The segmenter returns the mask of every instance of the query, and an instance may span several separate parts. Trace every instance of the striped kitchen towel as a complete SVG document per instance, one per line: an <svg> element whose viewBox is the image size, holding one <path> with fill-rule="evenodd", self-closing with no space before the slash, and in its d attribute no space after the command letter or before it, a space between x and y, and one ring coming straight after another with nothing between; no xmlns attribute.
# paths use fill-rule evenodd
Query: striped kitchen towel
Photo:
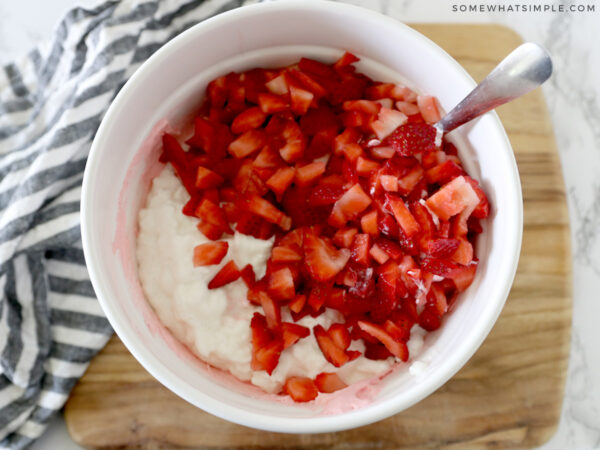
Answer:
<svg viewBox="0 0 600 450"><path fill-rule="evenodd" d="M107 108L119 89L140 64L168 40L201 20L247 2L228 0L135 0L111 1L101 0L92 7L72 9L62 20L52 41L32 51L22 60L0 68L0 446L6 448L25 448L43 433L51 416L60 409L90 360L107 341L112 331L95 297L84 262L80 236L79 202L84 167L93 137Z"/></svg>

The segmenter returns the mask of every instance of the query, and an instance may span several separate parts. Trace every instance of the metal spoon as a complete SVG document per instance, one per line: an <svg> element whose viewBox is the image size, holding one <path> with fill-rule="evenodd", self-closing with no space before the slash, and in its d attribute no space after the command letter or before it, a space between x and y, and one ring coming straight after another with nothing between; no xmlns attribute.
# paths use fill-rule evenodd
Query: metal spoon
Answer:
<svg viewBox="0 0 600 450"><path fill-rule="evenodd" d="M489 75L455 107L439 121L434 126L442 133L447 133L481 115L499 106L525 94L542 84L549 78L552 72L552 61L545 49L534 43L525 43L518 47L499 63Z"/></svg>

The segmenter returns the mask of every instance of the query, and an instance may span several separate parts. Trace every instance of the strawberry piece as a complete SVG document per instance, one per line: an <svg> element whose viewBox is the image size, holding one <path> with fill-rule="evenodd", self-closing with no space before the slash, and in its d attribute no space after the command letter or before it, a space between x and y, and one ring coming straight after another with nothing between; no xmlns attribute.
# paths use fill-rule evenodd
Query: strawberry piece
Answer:
<svg viewBox="0 0 600 450"><path fill-rule="evenodd" d="M379 214L378 227L381 234L388 237L398 239L399 235L399 230L398 225L396 221L392 215L388 214Z"/></svg>
<svg viewBox="0 0 600 450"><path fill-rule="evenodd" d="M222 184L224 181L223 177L207 168L199 166L197 170L196 182L195 184L197 188L202 189L209 189L214 188Z"/></svg>
<svg viewBox="0 0 600 450"><path fill-rule="evenodd" d="M306 303L307 299L306 295L302 294L299 294L295 296L293 300L288 303L289 310L295 313L300 313L304 307Z"/></svg>
<svg viewBox="0 0 600 450"><path fill-rule="evenodd" d="M274 234L273 225L256 215L243 211L236 225L235 230L241 233L252 236L258 239L268 239Z"/></svg>
<svg viewBox="0 0 600 450"><path fill-rule="evenodd" d="M420 315L419 318L419 325L426 330L431 332L437 330L441 325L441 318L439 314L432 308L426 307Z"/></svg>
<svg viewBox="0 0 600 450"><path fill-rule="evenodd" d="M401 341L397 341L383 328L375 324L365 321L358 321L357 323L360 328L378 340L396 357L405 362L408 360L408 349L405 343Z"/></svg>
<svg viewBox="0 0 600 450"><path fill-rule="evenodd" d="M442 258L442 259L451 257L456 251L460 245L460 241L457 239L436 239L428 242L427 252L433 257L438 258Z"/></svg>
<svg viewBox="0 0 600 450"><path fill-rule="evenodd" d="M231 129L232 133L237 134L242 134L252 129L256 129L262 126L266 119L266 114L258 107L253 107L245 110L237 116L233 121L231 125Z"/></svg>
<svg viewBox="0 0 600 450"><path fill-rule="evenodd" d="M423 95L419 95L417 98L418 107L422 116L426 123L430 124L438 122L441 118L441 116L437 104L436 98L432 96Z"/></svg>
<svg viewBox="0 0 600 450"><path fill-rule="evenodd" d="M358 111L363 113L367 115L376 115L380 112L381 108L381 104L374 101L368 100L351 100L343 103L342 107L344 111Z"/></svg>
<svg viewBox="0 0 600 450"><path fill-rule="evenodd" d="M343 324L337 323L333 323L327 331L333 342L339 347L344 350L345 350L350 346L351 340L350 334L347 328Z"/></svg>
<svg viewBox="0 0 600 450"><path fill-rule="evenodd" d="M388 256L394 260L399 260L403 255L402 249L400 245L396 242L382 237L378 237L376 241L377 246L388 254Z"/></svg>
<svg viewBox="0 0 600 450"><path fill-rule="evenodd" d="M325 303L331 292L331 286L324 284L315 284L311 289L307 301L308 304L314 312L320 311L322 307Z"/></svg>
<svg viewBox="0 0 600 450"><path fill-rule="evenodd" d="M321 206L334 204L344 193L344 179L338 175L329 175L331 176L321 178L313 188L310 193L309 202L317 206Z"/></svg>
<svg viewBox="0 0 600 450"><path fill-rule="evenodd" d="M479 219L483 219L489 216L489 202L484 192L477 181L470 177L465 175L464 178L471 186L473 188L479 199L479 203L472 213L472 216Z"/></svg>
<svg viewBox="0 0 600 450"><path fill-rule="evenodd" d="M234 281L238 279L241 275L241 274L233 260L223 266L221 269L213 278L208 284L208 289L215 289L221 287Z"/></svg>
<svg viewBox="0 0 600 450"><path fill-rule="evenodd" d="M314 98L314 94L308 90L292 85L289 89L291 105L292 111L297 115L301 115L305 114L308 110L312 103Z"/></svg>
<svg viewBox="0 0 600 450"><path fill-rule="evenodd" d="M283 96L289 92L289 88L288 83L284 74L281 74L276 77L265 83L265 87L273 94L279 96Z"/></svg>
<svg viewBox="0 0 600 450"><path fill-rule="evenodd" d="M243 208L252 213L253 213L271 223L279 226L284 230L290 230L292 219L284 214L267 200L255 194L253 195L248 195L241 199L241 204Z"/></svg>
<svg viewBox="0 0 600 450"><path fill-rule="evenodd" d="M378 223L378 215L376 209L368 213L364 214L361 218L360 222L362 231L373 236L377 236L379 234Z"/></svg>
<svg viewBox="0 0 600 450"><path fill-rule="evenodd" d="M334 68L339 69L343 67L345 67L359 61L359 57L358 59L355 55L346 51L334 64Z"/></svg>
<svg viewBox="0 0 600 450"><path fill-rule="evenodd" d="M287 189L282 200L283 208L284 212L288 214L292 219L293 226L296 228L315 225L324 223L330 215L331 210L331 206L322 205L316 204L312 202L311 187L305 187L293 186Z"/></svg>
<svg viewBox="0 0 600 450"><path fill-rule="evenodd" d="M316 99L320 98L326 95L327 93L326 89L320 84L310 75L300 70L289 70L286 75L292 79L296 81L303 87L307 90L313 93Z"/></svg>
<svg viewBox="0 0 600 450"><path fill-rule="evenodd" d="M363 190L360 184L356 184L347 191L341 197L334 205L331 215L328 220L328 223L333 226L340 227L344 226L347 221L355 218L371 204L371 198Z"/></svg>
<svg viewBox="0 0 600 450"><path fill-rule="evenodd" d="M405 114L399 111L383 107L382 107L378 115L376 120L371 123L371 128L379 140L383 140L392 133L399 127L406 123L407 117Z"/></svg>
<svg viewBox="0 0 600 450"><path fill-rule="evenodd" d="M451 181L455 178L459 176L464 174L463 169L452 160L447 160L427 170L425 173L428 183L436 183L442 185L447 183Z"/></svg>
<svg viewBox="0 0 600 450"><path fill-rule="evenodd" d="M296 176L295 180L298 186L305 186L311 184L319 178L325 171L326 167L326 163L322 161L317 161L301 166L296 169Z"/></svg>
<svg viewBox="0 0 600 450"><path fill-rule="evenodd" d="M473 262L466 266L460 266L454 270L451 274L452 281L454 282L458 292L462 292L468 288L472 283L476 274L477 266L477 262Z"/></svg>
<svg viewBox="0 0 600 450"><path fill-rule="evenodd" d="M387 252L386 252L380 247L376 244L374 244L369 251L369 253L373 258L376 261L380 264L384 264L389 258L389 256Z"/></svg>
<svg viewBox="0 0 600 450"><path fill-rule="evenodd" d="M163 145L163 152L160 159L161 162L170 162L179 178L189 194L193 197L196 191L195 178L187 163L187 155L175 137L165 132L162 139Z"/></svg>
<svg viewBox="0 0 600 450"><path fill-rule="evenodd" d="M356 234L354 241L352 246L351 253L352 260L361 265L366 266L369 264L369 254L371 238L369 234Z"/></svg>
<svg viewBox="0 0 600 450"><path fill-rule="evenodd" d="M265 145L265 136L263 130L250 129L240 136L229 145L228 149L231 154L237 158L243 158L251 154L261 148Z"/></svg>
<svg viewBox="0 0 600 450"><path fill-rule="evenodd" d="M289 347L297 342L302 338L306 337L310 335L310 329L306 327L296 324L287 322L283 322L281 326L283 342L283 350Z"/></svg>
<svg viewBox="0 0 600 450"><path fill-rule="evenodd" d="M255 169L275 169L279 168L284 165L284 162L277 151L273 150L269 145L266 145L257 155L252 163L252 167Z"/></svg>
<svg viewBox="0 0 600 450"><path fill-rule="evenodd" d="M379 169L380 165L376 162L360 156L356 161L356 171L359 176L364 177L368 177Z"/></svg>
<svg viewBox="0 0 600 450"><path fill-rule="evenodd" d="M345 351L345 350L337 346L331 337L321 325L315 325L313 331L318 345L326 360L336 367L340 367L350 360L350 356Z"/></svg>
<svg viewBox="0 0 600 450"><path fill-rule="evenodd" d="M199 205L196 210L195 215L202 219L203 223L212 225L222 232L233 234L233 232L229 226L225 212L216 204L207 198L205 198Z"/></svg>
<svg viewBox="0 0 600 450"><path fill-rule="evenodd" d="M318 374L315 378L315 384L320 393L332 393L339 390L346 388L348 386L340 378L336 373L331 373L323 372Z"/></svg>
<svg viewBox="0 0 600 450"><path fill-rule="evenodd" d="M198 245L194 249L193 261L194 267L219 264L225 256L228 250L229 246L227 242L219 241L221 242L210 242Z"/></svg>
<svg viewBox="0 0 600 450"><path fill-rule="evenodd" d="M265 313L267 325L270 330L278 330L281 324L281 319L280 306L274 302L272 298L264 292L260 291L258 295L260 303Z"/></svg>
<svg viewBox="0 0 600 450"><path fill-rule="evenodd" d="M398 177L390 175L381 175L379 179L379 181L384 190L390 192L397 192L398 190Z"/></svg>
<svg viewBox="0 0 600 450"><path fill-rule="evenodd" d="M209 155L214 159L223 158L226 154L227 148L233 137L228 126L216 121L207 120L206 118L199 117L194 120L194 136L186 142L191 146L203 149Z"/></svg>
<svg viewBox="0 0 600 450"><path fill-rule="evenodd" d="M399 127L384 140L382 144L393 148L400 156L411 156L415 154L423 153L436 150L435 143L436 129L430 125L415 123L408 123Z"/></svg>
<svg viewBox="0 0 600 450"><path fill-rule="evenodd" d="M415 165L408 173L398 180L398 191L404 195L408 195L419 183L424 177L424 171L420 165Z"/></svg>
<svg viewBox="0 0 600 450"><path fill-rule="evenodd" d="M286 190L292 183L296 174L296 170L292 167L281 167L266 181L266 185L275 193L278 201L281 201L283 195Z"/></svg>
<svg viewBox="0 0 600 450"><path fill-rule="evenodd" d="M247 264L240 272L241 277L247 286L249 288L255 287L254 286L256 282L256 278L255 273L253 267L249 264Z"/></svg>
<svg viewBox="0 0 600 450"><path fill-rule="evenodd" d="M329 280L333 278L343 269L350 257L350 252L347 248L336 250L331 244L311 233L306 233L304 237L304 243L305 264L312 278L317 281L321 282Z"/></svg>
<svg viewBox="0 0 600 450"><path fill-rule="evenodd" d="M435 213L441 220L447 220L451 217L467 210L467 218L476 207L480 201L476 192L464 176L460 176L448 183L426 200L427 207Z"/></svg>
<svg viewBox="0 0 600 450"><path fill-rule="evenodd" d="M196 227L209 239L214 241L220 239L222 236L223 232L222 228L213 224L206 222L199 222Z"/></svg>
<svg viewBox="0 0 600 450"><path fill-rule="evenodd" d="M302 157L306 146L306 139L297 123L293 119L285 122L281 134L286 144L278 150L281 156L286 162L290 163L295 161Z"/></svg>
<svg viewBox="0 0 600 450"><path fill-rule="evenodd" d="M258 100L259 106L261 110L264 114L272 114L288 110L289 106L288 102L281 96L269 93L259 93L258 96Z"/></svg>
<svg viewBox="0 0 600 450"><path fill-rule="evenodd" d="M273 272L269 275L268 288L269 292L275 299L280 300L292 299L295 295L295 288L293 275L289 267L286 267Z"/></svg>
<svg viewBox="0 0 600 450"><path fill-rule="evenodd" d="M366 358L373 360L384 360L389 358L393 356L385 346L379 343L374 344L367 341L365 345L366 349L364 354Z"/></svg>
<svg viewBox="0 0 600 450"><path fill-rule="evenodd" d="M298 377L289 377L284 384L284 391L296 402L308 402L315 399L318 394L318 390L314 382L310 378Z"/></svg>
<svg viewBox="0 0 600 450"><path fill-rule="evenodd" d="M359 231L355 228L343 228L338 230L337 230L333 237L333 241L338 247L345 248L351 248L355 236Z"/></svg>
<svg viewBox="0 0 600 450"><path fill-rule="evenodd" d="M397 101L395 104L396 108L407 116L411 116L419 113L420 111L418 106L413 103L408 102L404 101Z"/></svg>
<svg viewBox="0 0 600 450"><path fill-rule="evenodd" d="M401 198L389 193L386 193L386 197L387 203L391 209L398 224L402 229L406 235L406 236L410 238L416 235L420 230L420 226L408 209Z"/></svg>
<svg viewBox="0 0 600 450"><path fill-rule="evenodd" d="M302 252L299 246L294 244L288 245L281 245L273 247L271 254L271 260L274 262L293 262L302 260Z"/></svg>

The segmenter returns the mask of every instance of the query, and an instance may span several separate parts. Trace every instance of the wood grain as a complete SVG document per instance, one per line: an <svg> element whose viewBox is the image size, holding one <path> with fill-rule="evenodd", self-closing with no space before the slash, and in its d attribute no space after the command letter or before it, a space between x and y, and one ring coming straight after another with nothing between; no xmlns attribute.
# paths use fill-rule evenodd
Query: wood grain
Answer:
<svg viewBox="0 0 600 450"><path fill-rule="evenodd" d="M65 415L69 432L75 441L86 447L134 447L155 448L181 446L209 448L379 448L528 448L542 444L553 434L559 419L569 351L571 316L571 276L569 231L564 186L552 129L540 90L498 109L514 148L521 176L525 206L523 247L517 275L507 304L491 333L482 346L462 370L435 393L415 406L391 418L369 426L343 432L313 435L287 435L262 432L229 423L196 409L164 388L142 368L115 337L95 359L73 392L65 408ZM520 36L500 26L432 25L414 26L447 50L479 81L499 60L521 42Z"/></svg>

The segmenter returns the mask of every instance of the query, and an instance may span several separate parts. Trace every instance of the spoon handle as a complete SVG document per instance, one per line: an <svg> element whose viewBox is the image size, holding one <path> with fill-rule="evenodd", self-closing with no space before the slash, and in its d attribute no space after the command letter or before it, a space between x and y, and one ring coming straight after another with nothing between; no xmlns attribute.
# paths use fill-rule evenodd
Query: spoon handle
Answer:
<svg viewBox="0 0 600 450"><path fill-rule="evenodd" d="M525 43L518 47L496 66L492 72L465 98L435 125L441 132L447 133L482 114L527 93L540 85L548 79L552 72L552 61L545 49L534 43Z"/></svg>

